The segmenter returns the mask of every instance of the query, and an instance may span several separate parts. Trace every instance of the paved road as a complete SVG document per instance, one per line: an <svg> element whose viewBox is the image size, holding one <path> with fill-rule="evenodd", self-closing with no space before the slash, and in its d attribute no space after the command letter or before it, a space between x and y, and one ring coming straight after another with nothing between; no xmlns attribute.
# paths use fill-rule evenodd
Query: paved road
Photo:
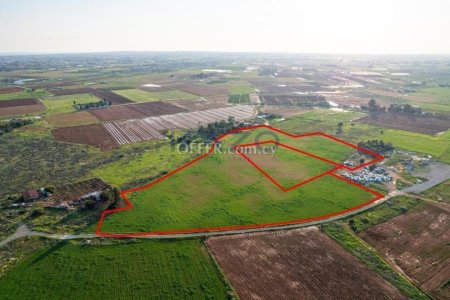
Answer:
<svg viewBox="0 0 450 300"><path fill-rule="evenodd" d="M384 198L380 199L373 203L360 209L337 216L332 217L325 219L297 224L251 229L236 230L212 232L182 234L160 235L153 235L138 237L135 238L154 239L172 239L179 238L200 237L204 237L248 233L265 231L269 231L298 228L307 227L321 224L342 219L361 212L376 206L393 197L404 195L404 192L394 191L385 196ZM38 236L53 239L65 240L78 239L86 239L101 238L103 237L93 234L53 234L29 230L25 225L20 225L16 232L4 240L0 242L0 247L1 247L17 239L29 236Z"/></svg>
<svg viewBox="0 0 450 300"><path fill-rule="evenodd" d="M450 179L450 165L438 162L434 162L429 165L429 170L425 172L417 172L412 174L419 177L423 177L427 179L425 182L411 186L402 190L403 192L408 193L413 193L417 194L422 192L449 179Z"/></svg>

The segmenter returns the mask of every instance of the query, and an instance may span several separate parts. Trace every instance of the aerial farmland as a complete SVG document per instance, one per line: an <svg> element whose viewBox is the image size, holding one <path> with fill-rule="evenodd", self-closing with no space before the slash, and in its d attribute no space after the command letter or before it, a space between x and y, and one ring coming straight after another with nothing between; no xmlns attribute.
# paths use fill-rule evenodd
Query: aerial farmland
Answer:
<svg viewBox="0 0 450 300"><path fill-rule="evenodd" d="M116 56L69 56L52 71L45 58L23 58L28 68L13 72L7 71L15 57L0 58L0 295L0 299L90 299L94 298L215 299L446 299L449 294L449 260L444 239L448 236L450 159L450 121L447 82L443 74L449 70L439 61L379 59L375 68L368 57L350 57L344 62L337 57L291 56L250 57L238 54L213 54L204 62L201 54L149 53L135 56L121 53ZM390 70L407 70L410 76L392 75Z"/></svg>

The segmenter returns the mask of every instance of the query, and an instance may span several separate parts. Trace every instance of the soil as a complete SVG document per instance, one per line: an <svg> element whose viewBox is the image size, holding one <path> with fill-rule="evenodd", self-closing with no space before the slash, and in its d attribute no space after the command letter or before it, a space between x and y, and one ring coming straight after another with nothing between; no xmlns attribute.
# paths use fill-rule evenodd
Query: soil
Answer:
<svg viewBox="0 0 450 300"><path fill-rule="evenodd" d="M426 202L422 205L417 206L413 209L405 214L396 217L388 221L370 228L358 235L372 245L381 253L393 264L399 267L411 278L426 291L430 293L435 299L450 299L450 287L447 283L450 277L450 253L449 249L450 233L450 205L443 203Z"/></svg>
<svg viewBox="0 0 450 300"><path fill-rule="evenodd" d="M403 130L426 134L435 134L446 131L450 129L450 117L446 116L424 116L411 114L399 113L378 113L358 119L358 122L374 125Z"/></svg>
<svg viewBox="0 0 450 300"><path fill-rule="evenodd" d="M205 242L241 299L407 299L400 292L363 264L315 227L294 230L215 237L209 239Z"/></svg>
<svg viewBox="0 0 450 300"><path fill-rule="evenodd" d="M208 85L199 85L185 84L183 85L177 86L177 89L192 94L200 96L211 96L224 95L228 95L229 91L228 88L222 86Z"/></svg>
<svg viewBox="0 0 450 300"><path fill-rule="evenodd" d="M111 187L100 179L95 178L83 181L82 181L56 188L54 193L51 199L56 203L75 200L88 193L96 191L103 191Z"/></svg>
<svg viewBox="0 0 450 300"><path fill-rule="evenodd" d="M75 89L69 89L55 90L49 91L56 96L61 96L70 95L81 94L92 93L93 89L89 88L79 88Z"/></svg>
<svg viewBox="0 0 450 300"><path fill-rule="evenodd" d="M64 114L60 114L47 117L47 122L51 125L55 127L64 127L84 125L93 124L98 122L98 119L94 115L89 112L85 111L79 111L81 112L76 112Z"/></svg>
<svg viewBox="0 0 450 300"><path fill-rule="evenodd" d="M55 90L51 91L54 95L59 96L67 95L84 94L89 93L99 98L100 99L104 99L110 101L111 101L112 105L118 105L122 104L133 103L134 102L124 97L114 93L110 91L96 89L88 88L77 88L75 89L71 89Z"/></svg>
<svg viewBox="0 0 450 300"><path fill-rule="evenodd" d="M148 117L152 116L156 116L170 114L175 114L181 112L185 112L186 110L182 108L175 105L160 101L154 101L156 102L152 102L140 103L127 106L130 107L136 111L141 113Z"/></svg>
<svg viewBox="0 0 450 300"><path fill-rule="evenodd" d="M92 89L90 93L99 98L102 99L106 100L111 101L112 105L118 105L122 104L133 103L133 101L114 93L110 91L100 90L96 89Z"/></svg>
<svg viewBox="0 0 450 300"><path fill-rule="evenodd" d="M34 98L29 98L25 99L6 100L0 101L0 116L9 116L40 112L45 110L45 106L38 100Z"/></svg>
<svg viewBox="0 0 450 300"><path fill-rule="evenodd" d="M88 112L103 122L106 121L111 121L128 119L139 118L144 118L146 115L132 108L132 105L122 105L120 106L115 106L94 110L90 110L92 111Z"/></svg>
<svg viewBox="0 0 450 300"><path fill-rule="evenodd" d="M0 94L5 94L19 92L23 91L25 89L18 87L8 87L6 88L1 88L0 90Z"/></svg>
<svg viewBox="0 0 450 300"><path fill-rule="evenodd" d="M100 147L100 149L104 151L109 150L118 146L114 139L101 124L94 124L92 125L88 125L69 127L53 129L52 133L55 139L58 141L91 145Z"/></svg>

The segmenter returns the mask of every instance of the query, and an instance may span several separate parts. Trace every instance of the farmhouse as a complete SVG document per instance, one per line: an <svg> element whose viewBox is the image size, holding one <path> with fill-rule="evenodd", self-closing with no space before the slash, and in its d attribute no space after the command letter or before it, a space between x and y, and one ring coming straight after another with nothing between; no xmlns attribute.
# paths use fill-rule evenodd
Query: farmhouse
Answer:
<svg viewBox="0 0 450 300"><path fill-rule="evenodd" d="M22 198L23 196L24 201L36 201L39 197L39 193L35 190L30 190L22 193Z"/></svg>

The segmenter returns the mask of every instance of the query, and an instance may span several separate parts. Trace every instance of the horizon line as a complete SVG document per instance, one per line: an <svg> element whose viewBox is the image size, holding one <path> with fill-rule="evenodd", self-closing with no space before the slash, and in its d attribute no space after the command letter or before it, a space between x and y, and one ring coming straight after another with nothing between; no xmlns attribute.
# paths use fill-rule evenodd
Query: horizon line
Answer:
<svg viewBox="0 0 450 300"><path fill-rule="evenodd" d="M343 52L310 52L282 51L242 51L220 50L114 50L110 51L106 50L104 51L57 51L53 52L41 51L6 51L4 52L0 51L0 56L23 56L66 55L100 54L129 53L137 54L140 53L197 53L224 54L265 54L294 55L331 55L338 56L336 55L353 56L450 56L450 53L440 53L436 52L420 53L402 53L398 52L385 53Z"/></svg>

